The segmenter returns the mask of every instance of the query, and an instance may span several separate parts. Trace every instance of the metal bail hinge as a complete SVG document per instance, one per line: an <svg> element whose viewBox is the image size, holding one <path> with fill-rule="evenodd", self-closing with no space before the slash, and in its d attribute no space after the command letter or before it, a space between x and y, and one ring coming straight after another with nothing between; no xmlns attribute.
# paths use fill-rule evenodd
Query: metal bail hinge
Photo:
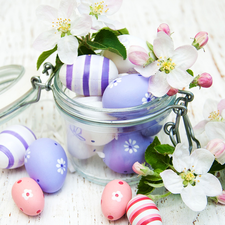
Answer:
<svg viewBox="0 0 225 225"><path fill-rule="evenodd" d="M186 134L188 141L189 147L189 151L191 152L193 148L193 140L196 144L198 149L199 148L201 147L200 142L196 139L192 126L188 117L187 112L188 103L192 101L194 97L193 93L187 91L183 91L181 90L177 93L184 94L186 95L183 97L178 97L175 101L174 105L179 105L183 106L186 110L185 110L181 108L174 108L173 111L176 115L176 117L175 122L167 122L164 126L164 132L169 136L172 143L175 147L178 143L181 143L181 140L179 131L180 121L181 117L182 117Z"/></svg>

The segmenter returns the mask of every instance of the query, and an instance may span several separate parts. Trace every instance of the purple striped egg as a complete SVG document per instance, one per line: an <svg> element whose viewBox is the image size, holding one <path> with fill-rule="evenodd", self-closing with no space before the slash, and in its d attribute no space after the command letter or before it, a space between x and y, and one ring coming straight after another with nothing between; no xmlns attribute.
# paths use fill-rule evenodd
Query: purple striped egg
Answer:
<svg viewBox="0 0 225 225"><path fill-rule="evenodd" d="M78 56L74 64L70 65L64 64L61 68L59 73L59 77L62 83L69 89L79 95L84 96L102 96L103 93L108 84L118 76L118 72L117 68L113 62L107 58L102 56L96 55L82 55Z"/></svg>
<svg viewBox="0 0 225 225"><path fill-rule="evenodd" d="M30 129L25 126L19 125L13 125L4 130L0 133L0 168L5 169L11 169L19 167L23 165L24 165L24 159L25 153L31 143L36 140L36 136L34 134Z"/></svg>
<svg viewBox="0 0 225 225"><path fill-rule="evenodd" d="M140 194L138 194L128 202L126 210L127 216L129 221L131 225L162 225L162 220L158 209L154 202L148 197L144 195Z"/></svg>

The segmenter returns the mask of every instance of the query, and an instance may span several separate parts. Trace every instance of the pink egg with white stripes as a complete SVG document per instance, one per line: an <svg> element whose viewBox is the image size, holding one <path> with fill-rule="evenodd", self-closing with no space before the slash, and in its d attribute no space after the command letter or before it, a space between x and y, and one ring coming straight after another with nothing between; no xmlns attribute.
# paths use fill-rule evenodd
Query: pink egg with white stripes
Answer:
<svg viewBox="0 0 225 225"><path fill-rule="evenodd" d="M116 220L120 218L126 213L126 209L127 203L131 200L132 196L132 192L130 187L129 184L122 180L117 179L109 182L105 187L102 194L101 201L101 208L104 215L108 220Z"/></svg>
<svg viewBox="0 0 225 225"><path fill-rule="evenodd" d="M144 195L140 194L138 194L132 199L128 202L126 210L127 216L129 221L131 225L139 225L143 224L148 225L162 225L162 221L159 210L158 209L155 203L148 197Z"/></svg>
<svg viewBox="0 0 225 225"><path fill-rule="evenodd" d="M5 169L10 169L17 168L24 165L24 158L26 151L31 143L36 140L36 136L34 134L28 127L20 125L14 125L7 128L0 133L0 168Z"/></svg>
<svg viewBox="0 0 225 225"><path fill-rule="evenodd" d="M118 77L118 72L117 68L113 62L109 59L105 57L98 55L82 55L78 56L74 64L70 65L64 64L61 68L59 73L59 77L62 83L69 89L79 95L84 96L101 96L108 85L111 81Z"/></svg>

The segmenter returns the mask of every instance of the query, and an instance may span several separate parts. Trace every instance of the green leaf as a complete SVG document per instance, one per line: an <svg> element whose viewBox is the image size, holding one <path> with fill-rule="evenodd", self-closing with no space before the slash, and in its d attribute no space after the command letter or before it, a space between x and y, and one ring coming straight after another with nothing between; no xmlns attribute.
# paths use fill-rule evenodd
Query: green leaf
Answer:
<svg viewBox="0 0 225 225"><path fill-rule="evenodd" d="M58 71L61 67L63 65L63 61L62 63L61 60L59 58L58 54L57 54L55 62L56 66L55 64L54 72Z"/></svg>
<svg viewBox="0 0 225 225"><path fill-rule="evenodd" d="M126 49L125 47L119 40L115 34L115 33L110 30L106 29L101 29L96 35L93 41L88 41L88 45L96 49L104 50L108 50L115 53L119 55L124 59L126 59L127 55Z"/></svg>
<svg viewBox="0 0 225 225"><path fill-rule="evenodd" d="M122 28L124 29L117 30L118 34L120 35L129 34L129 32L126 28Z"/></svg>
<svg viewBox="0 0 225 225"><path fill-rule="evenodd" d="M225 164L222 165L215 160L214 161L214 162L209 171L210 173L214 173L221 170L225 169Z"/></svg>
<svg viewBox="0 0 225 225"><path fill-rule="evenodd" d="M137 194L148 194L152 192L155 188L152 187L147 184L146 183L146 177L142 177L140 181L139 182L138 187Z"/></svg>
<svg viewBox="0 0 225 225"><path fill-rule="evenodd" d="M93 51L93 50L85 45L80 45L78 49L78 56L81 55L97 54Z"/></svg>
<svg viewBox="0 0 225 225"><path fill-rule="evenodd" d="M155 170L157 169L160 170L164 170L168 168L170 161L170 159L168 155L163 155L156 151L155 147L161 145L161 144L157 136L156 136L152 143L149 145L145 153L145 159L148 164L152 166L151 167Z"/></svg>
<svg viewBox="0 0 225 225"><path fill-rule="evenodd" d="M146 42L146 43L148 47L151 52L155 52L153 50L153 45L147 41Z"/></svg>
<svg viewBox="0 0 225 225"><path fill-rule="evenodd" d="M161 176L159 175L149 175L145 176L146 180L151 181L158 181L162 180ZM161 170L160 172L162 172ZM154 170L154 172L155 172L155 171Z"/></svg>
<svg viewBox="0 0 225 225"><path fill-rule="evenodd" d="M159 153L165 155L169 154L173 154L173 153L175 149L176 148L167 144L164 144L162 145L155 146L155 150Z"/></svg>
<svg viewBox="0 0 225 225"><path fill-rule="evenodd" d="M146 181L145 183L154 188L159 188L164 186L163 182L155 183L151 183Z"/></svg>
<svg viewBox="0 0 225 225"><path fill-rule="evenodd" d="M194 74L192 70L188 69L186 71L192 76L194 77Z"/></svg>
<svg viewBox="0 0 225 225"><path fill-rule="evenodd" d="M57 44L53 49L43 52L39 57L37 61L37 70L38 70L44 61L52 54L57 50Z"/></svg>

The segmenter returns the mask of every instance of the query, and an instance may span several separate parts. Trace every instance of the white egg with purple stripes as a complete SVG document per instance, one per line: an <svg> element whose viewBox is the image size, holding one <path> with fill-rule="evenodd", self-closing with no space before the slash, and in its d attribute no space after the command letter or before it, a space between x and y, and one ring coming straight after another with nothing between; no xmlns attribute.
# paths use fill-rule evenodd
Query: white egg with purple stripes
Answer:
<svg viewBox="0 0 225 225"><path fill-rule="evenodd" d="M61 68L59 73L59 77L62 83L69 89L74 92L78 95L85 96L102 96L105 89L111 81L118 77L118 72L117 68L113 62L109 59L105 57L98 55L82 55L78 56L74 64L69 65L64 64Z"/></svg>
<svg viewBox="0 0 225 225"><path fill-rule="evenodd" d="M36 140L36 136L34 134L28 127L20 125L14 125L7 128L0 133L0 168L5 169L10 169L17 168L24 165L24 158L26 151L31 143Z"/></svg>

